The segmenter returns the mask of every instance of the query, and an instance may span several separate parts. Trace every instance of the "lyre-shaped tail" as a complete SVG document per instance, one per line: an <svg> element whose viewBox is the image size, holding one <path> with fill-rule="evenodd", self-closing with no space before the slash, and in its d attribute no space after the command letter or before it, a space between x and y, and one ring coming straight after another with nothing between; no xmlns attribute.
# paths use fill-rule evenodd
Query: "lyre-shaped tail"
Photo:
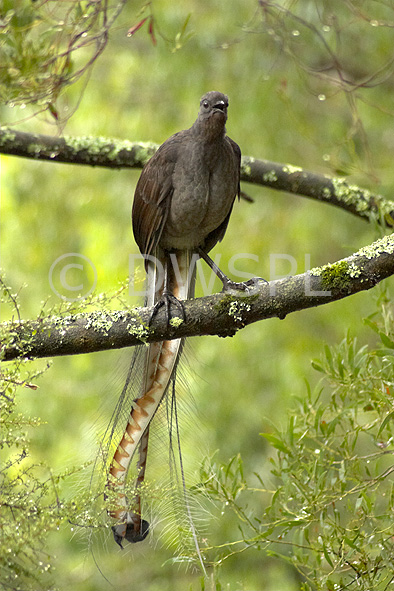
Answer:
<svg viewBox="0 0 394 591"><path fill-rule="evenodd" d="M143 540L148 533L149 526L147 522L141 519L139 488L144 479L148 445L150 423L166 392L177 363L182 347L182 339L149 344L144 361L144 374L140 395L134 401L123 436L117 448L110 465L107 486L115 492L114 508L109 514L119 522L113 528L115 540L121 547L124 539L134 543ZM161 296L164 286L156 284L163 284L163 272L168 274L165 279L168 290L179 300L187 299L194 294L195 259L186 250L169 256L166 261L164 253L156 259L148 262L147 271L147 305L153 305ZM124 490L129 466L138 447L139 457L137 465L138 474L133 499L130 506ZM128 379L133 379L132 374Z"/></svg>

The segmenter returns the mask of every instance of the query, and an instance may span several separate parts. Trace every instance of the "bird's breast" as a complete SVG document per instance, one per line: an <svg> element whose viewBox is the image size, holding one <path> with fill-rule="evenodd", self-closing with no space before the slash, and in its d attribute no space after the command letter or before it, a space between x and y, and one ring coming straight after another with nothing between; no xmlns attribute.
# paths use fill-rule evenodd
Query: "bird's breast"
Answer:
<svg viewBox="0 0 394 591"><path fill-rule="evenodd" d="M236 195L238 182L232 153L213 153L207 162L206 154L197 153L193 156L189 154L188 163L182 162L180 166L175 168L173 179L174 191L172 197L167 220L160 242L165 249L189 249L202 246L206 237L213 231L220 226L229 213Z"/></svg>

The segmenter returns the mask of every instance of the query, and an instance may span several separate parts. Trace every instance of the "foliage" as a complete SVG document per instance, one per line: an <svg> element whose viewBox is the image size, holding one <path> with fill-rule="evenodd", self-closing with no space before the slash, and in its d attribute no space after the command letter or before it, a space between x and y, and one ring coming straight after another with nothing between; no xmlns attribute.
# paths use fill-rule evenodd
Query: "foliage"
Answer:
<svg viewBox="0 0 394 591"><path fill-rule="evenodd" d="M29 449L29 443L25 429L29 427L39 427L40 420L28 418L15 411L15 398L18 388L25 386L35 391L37 387L33 382L41 372L29 372L25 366L26 362L18 361L1 370L0 402L1 430L2 436L0 442L3 458L0 480L2 515L1 555L0 568L2 589L37 589L43 586L42 577L51 570L51 558L45 550L45 541L49 530L58 527L64 516L63 508L56 501L56 486L55 481L42 466L31 460ZM16 298L3 283L3 303L6 298L16 307ZM26 377L21 377L22 371Z"/></svg>
<svg viewBox="0 0 394 591"><path fill-rule="evenodd" d="M313 367L324 375L322 385L313 390L307 385L306 397L295 399L284 430L274 429L262 435L277 453L270 457L272 480L271 491L266 487L260 474L255 475L263 488L254 488L247 484L241 459L238 455L225 465L202 469L202 481L212 497L223 504L223 510L236 512L242 537L223 548L217 548L220 564L233 553L265 548L268 553L289 562L298 570L304 581L300 588L306 591L318 590L361 589L387 590L393 581L393 523L394 501L392 456L394 452L394 364L394 309L387 296L383 293L380 318L367 318L366 322L379 337L373 347L358 344L356 338L349 335L336 347L325 346L324 357L313 362ZM252 501L252 508L243 500L243 496ZM260 498L258 511L255 496Z"/></svg>
<svg viewBox="0 0 394 591"><path fill-rule="evenodd" d="M331 161L338 174L348 175L361 153L369 165L374 161L368 137L368 121L366 106L381 111L385 110L386 99L381 93L375 102L375 89L382 90L393 72L393 56L382 49L392 42L393 10L391 3L356 1L350 0L346 2L279 2L261 1L261 23L252 25L252 30L263 31L268 49L281 61L286 54L294 66L305 90L322 102L343 100L348 112L349 123L334 151L325 157ZM286 78L283 82L283 100L291 101ZM357 52L351 51L357 43ZM332 130L336 127L333 121Z"/></svg>
<svg viewBox="0 0 394 591"><path fill-rule="evenodd" d="M40 368L31 369L32 362L25 358L3 366L0 375L0 421L1 429L0 448L3 458L0 480L2 514L0 548L0 578L2 589L16 591L22 590L53 589L53 570L54 556L47 549L49 533L71 525L90 531L110 526L103 524L94 512L96 499L89 486L74 493L72 499L65 499L65 491L75 478L83 479L83 472L92 462L76 467L68 467L65 471L53 470L46 461L36 462L30 447L31 439L35 437L44 424L40 418L32 418L19 411L17 402L23 387L35 392L38 388L37 382L50 367L49 362ZM117 303L126 287L122 286L114 295L91 296L78 304L61 301L57 307L46 311L51 314L66 315L91 308L108 310ZM19 293L12 293L3 276L0 280L2 291L1 304L11 310L11 315L20 319ZM2 343L6 342L2 334Z"/></svg>
<svg viewBox="0 0 394 591"><path fill-rule="evenodd" d="M15 2L3 0L0 13L1 22L0 35L1 64L0 69L0 100L4 103L24 105L28 103L35 103L48 110L56 120L58 116L55 104L60 93L83 75L88 73L94 63L106 46L109 31L125 2L92 2L78 1L69 3L61 2L19 0Z"/></svg>
<svg viewBox="0 0 394 591"><path fill-rule="evenodd" d="M324 348L324 356L311 362L314 369L323 374L322 382L312 390L307 383L306 396L294 399L285 428L273 428L261 435L277 453L269 458L271 477L267 477L264 464L253 476L247 475L240 454L219 466L208 459L201 465L200 484L191 491L194 496L202 493L221 506L222 519L232 511L238 522L240 538L211 546L209 534L203 553L215 568L215 582L220 585L221 572L226 562L236 554L259 550L291 565L300 573L301 587L304 591L349 589L386 590L393 579L392 520L394 500L392 480L394 377L393 361L394 343L394 310L387 292L382 289L379 300L379 311L364 320L376 337L371 344L358 345L357 338L349 335L337 346ZM65 501L61 494L62 483L73 477L80 469L72 469L55 477L48 467L31 462L25 427L40 427L40 420L26 418L15 412L14 400L17 389L24 386L34 390L38 373L27 372L22 361L2 372L2 450L8 450L9 457L1 473L3 517L2 548L10 550L2 552L2 581L6 589L27 589L46 588L45 581L51 582L52 558L45 549L45 541L50 531L70 522L86 528L104 528L105 524L94 516L91 499L85 493L74 498L72 502ZM255 479L261 486L248 484ZM184 555L177 560L192 560ZM21 379L22 370L27 374ZM14 295L11 304L16 305Z"/></svg>
<svg viewBox="0 0 394 591"><path fill-rule="evenodd" d="M3 0L0 6L0 101L13 107L17 105L24 109L28 103L40 106L40 111L47 111L56 120L66 121L74 112L59 114L56 102L66 89L77 82L80 78L85 77L87 82L93 66L107 45L110 31L122 11L127 0L101 0L90 2L82 0L69 3L46 0L19 0L15 2ZM128 29L127 36L131 37L148 21L148 32L153 45L157 44L154 30L155 22L151 2L147 2L140 11L141 16L147 11L148 15ZM192 35L187 29L190 17L190 13L173 39L167 38L158 27L159 34L174 51L180 50Z"/></svg>

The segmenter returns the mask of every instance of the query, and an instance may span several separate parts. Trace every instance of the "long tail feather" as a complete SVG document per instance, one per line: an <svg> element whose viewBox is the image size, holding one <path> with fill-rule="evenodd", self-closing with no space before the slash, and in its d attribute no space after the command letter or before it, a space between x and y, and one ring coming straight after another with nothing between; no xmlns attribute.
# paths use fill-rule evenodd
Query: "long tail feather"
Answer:
<svg viewBox="0 0 394 591"><path fill-rule="evenodd" d="M150 424L166 392L175 369L182 349L182 339L151 344L147 350L144 366L141 395L134 400L125 430L111 462L106 486L115 493L114 507L108 514L118 522L113 528L115 540L122 547L123 538L133 543L143 540L148 533L149 524L141 518L141 503L139 491L145 475ZM194 260L187 251L171 256L172 265L167 265L162 256L158 266L149 261L148 268L147 293L147 305L153 305L161 295L162 287L157 288L158 269L166 268L168 273L167 282L168 287L175 297L180 300L186 299L194 294ZM125 490L125 485L130 463L138 447L139 451L137 470L138 470L133 499L130 507ZM133 380L133 372L129 372L128 380Z"/></svg>

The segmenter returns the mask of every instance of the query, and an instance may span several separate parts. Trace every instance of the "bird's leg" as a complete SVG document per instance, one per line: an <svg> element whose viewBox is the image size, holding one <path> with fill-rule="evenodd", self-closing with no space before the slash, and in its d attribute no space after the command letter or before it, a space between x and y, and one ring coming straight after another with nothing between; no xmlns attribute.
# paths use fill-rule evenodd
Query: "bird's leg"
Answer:
<svg viewBox="0 0 394 591"><path fill-rule="evenodd" d="M197 251L199 255L208 265L220 280L223 284L223 291L227 291L232 289L246 291L251 287L256 286L260 281L267 283L265 279L258 277L253 278L245 282L235 282L229 279L204 250L198 247Z"/></svg>
<svg viewBox="0 0 394 591"><path fill-rule="evenodd" d="M183 303L172 293L170 275L174 275L170 266L170 260L173 265L176 261L176 256L168 255L166 252L164 267L164 283L162 292L159 299L155 304L148 323L151 323L161 307L165 306L167 323L170 324L171 316L171 303L178 308L182 319L185 320L185 313ZM175 271L175 277L177 274Z"/></svg>

